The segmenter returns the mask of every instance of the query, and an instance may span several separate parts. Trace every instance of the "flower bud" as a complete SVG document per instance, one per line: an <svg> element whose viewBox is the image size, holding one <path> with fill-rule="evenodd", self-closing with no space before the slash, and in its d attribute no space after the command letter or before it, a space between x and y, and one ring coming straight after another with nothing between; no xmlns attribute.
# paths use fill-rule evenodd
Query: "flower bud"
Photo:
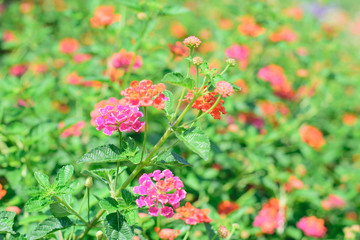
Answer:
<svg viewBox="0 0 360 240"><path fill-rule="evenodd" d="M93 181L92 177L88 177L85 182L85 184L84 184L86 188L91 188L93 185Z"/></svg>
<svg viewBox="0 0 360 240"><path fill-rule="evenodd" d="M194 65L198 66L202 64L203 63L203 59L200 57L194 57L193 60Z"/></svg>
<svg viewBox="0 0 360 240"><path fill-rule="evenodd" d="M147 16L146 13L142 12L140 12L137 14L137 18L140 20L142 20L146 19Z"/></svg>
<svg viewBox="0 0 360 240"><path fill-rule="evenodd" d="M98 231L96 234L96 239L98 240L102 240L103 236L103 232L102 231Z"/></svg>
<svg viewBox="0 0 360 240"><path fill-rule="evenodd" d="M198 38L194 36L191 36L187 38L183 41L184 44L190 48L194 48L192 47L196 48L200 46L201 42L202 41Z"/></svg>
<svg viewBox="0 0 360 240"><path fill-rule="evenodd" d="M232 58L228 58L227 60L226 58L226 63L231 66L235 66L236 64L236 60Z"/></svg>
<svg viewBox="0 0 360 240"><path fill-rule="evenodd" d="M228 230L225 226L221 225L218 230L218 233L221 238L226 238L229 234Z"/></svg>

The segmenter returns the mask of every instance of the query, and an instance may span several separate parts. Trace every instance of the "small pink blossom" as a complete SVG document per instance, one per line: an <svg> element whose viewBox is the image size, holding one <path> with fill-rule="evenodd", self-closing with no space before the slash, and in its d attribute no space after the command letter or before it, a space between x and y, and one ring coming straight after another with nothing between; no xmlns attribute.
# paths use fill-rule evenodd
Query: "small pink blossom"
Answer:
<svg viewBox="0 0 360 240"><path fill-rule="evenodd" d="M231 84L225 81L220 81L216 83L216 85L215 92L219 94L224 98L225 98L232 95L234 92L234 90Z"/></svg>
<svg viewBox="0 0 360 240"><path fill-rule="evenodd" d="M142 195L140 198L136 200L136 204L141 208L146 206L149 207L149 215L154 216L158 216L159 213L167 218L171 218L174 214L174 208L178 208L180 204L180 201L184 199L186 195L186 191L182 189L184 186L182 181L178 177L174 177L172 172L168 169L161 172L160 170L156 170L152 173L148 174L143 174L139 179L139 186L134 186L134 193ZM159 208L159 204L161 205Z"/></svg>
<svg viewBox="0 0 360 240"><path fill-rule="evenodd" d="M84 121L80 121L80 122L74 124L69 127L65 128L67 129L62 130L62 133L60 135L61 138L67 138L71 136L79 137L81 134L82 129L85 127L85 123ZM59 125L59 129L63 129L65 127L65 123L64 122L60 122Z"/></svg>
<svg viewBox="0 0 360 240"><path fill-rule="evenodd" d="M142 62L142 57L140 56L136 56L134 52L128 52L124 49L122 49L117 53L116 53L111 57L111 61L112 67L116 68L117 69L121 68L125 70L126 71L128 71L129 68L132 64L132 69L135 70L141 67L143 63Z"/></svg>
<svg viewBox="0 0 360 240"><path fill-rule="evenodd" d="M99 109L101 116L97 117L96 121L97 125L97 130L102 131L107 135L111 135L113 132L118 130L122 132L126 132L133 131L138 132L144 126L145 122L140 122L139 118L143 116L143 113L136 107L117 105L116 107L112 106L107 106L103 108Z"/></svg>
<svg viewBox="0 0 360 240"><path fill-rule="evenodd" d="M323 238L327 231L327 228L325 227L325 223L323 219L320 219L314 216L310 216L312 217L305 217L301 218L299 222L296 225L299 229L303 231L306 236L317 238Z"/></svg>
<svg viewBox="0 0 360 240"><path fill-rule="evenodd" d="M200 46L201 42L202 41L198 38L194 36L189 36L191 37L187 37L183 42L184 44L190 48L196 47L194 48L196 48Z"/></svg>
<svg viewBox="0 0 360 240"><path fill-rule="evenodd" d="M15 65L14 65L10 68L9 73L11 75L16 77L20 77L24 74L25 74L28 68L25 64L17 64Z"/></svg>
<svg viewBox="0 0 360 240"><path fill-rule="evenodd" d="M91 54L85 54L87 53L83 54L79 53L80 54L75 54L73 58L73 59L76 63L80 63L85 62L91 60L92 57Z"/></svg>

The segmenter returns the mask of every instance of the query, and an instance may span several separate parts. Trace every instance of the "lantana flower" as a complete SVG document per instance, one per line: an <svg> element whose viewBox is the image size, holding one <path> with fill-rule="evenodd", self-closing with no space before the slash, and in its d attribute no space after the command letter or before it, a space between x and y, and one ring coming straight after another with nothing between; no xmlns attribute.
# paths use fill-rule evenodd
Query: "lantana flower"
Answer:
<svg viewBox="0 0 360 240"><path fill-rule="evenodd" d="M174 216L175 219L179 219L183 220L187 224L191 225L195 225L199 223L209 223L213 221L208 216L209 212L210 214L210 209L200 209L196 208L189 202L187 202L184 206L176 209L176 213Z"/></svg>
<svg viewBox="0 0 360 240"><path fill-rule="evenodd" d="M240 206L235 202L225 200L221 202L220 203L217 208L217 212L221 215L227 215L234 212L240 208Z"/></svg>
<svg viewBox="0 0 360 240"><path fill-rule="evenodd" d="M236 44L229 47L229 48L225 50L225 53L227 57L237 60L239 62L241 70L242 69L246 69L248 65L249 61L248 59L250 54L250 49L248 46L244 45L238 45Z"/></svg>
<svg viewBox="0 0 360 240"><path fill-rule="evenodd" d="M155 227L155 231L158 235L161 240L173 240L179 235L181 231L180 230L170 229L160 229L159 227Z"/></svg>
<svg viewBox="0 0 360 240"><path fill-rule="evenodd" d="M11 75L16 77L20 77L25 74L28 68L26 64L18 64L14 65L10 68L9 73Z"/></svg>
<svg viewBox="0 0 360 240"><path fill-rule="evenodd" d="M115 7L113 6L100 6L96 8L94 15L95 16L91 18L90 23L91 21L91 26L95 28L100 28L108 26L112 24L121 20L121 15L119 14L115 14Z"/></svg>
<svg viewBox="0 0 360 240"><path fill-rule="evenodd" d="M145 122L140 122L139 118L143 116L143 113L136 107L117 105L116 107L112 106L107 106L103 108L99 109L100 115L96 120L97 126L97 130L102 131L107 135L111 135L114 131L127 132L133 131L138 132L144 126Z"/></svg>
<svg viewBox="0 0 360 240"><path fill-rule="evenodd" d="M134 52L128 52L124 49L121 49L119 52L112 55L111 60L112 67L117 68L115 69L121 68L125 70L126 71L128 71L129 68L132 64L132 69L135 70L141 67L142 65L142 57L140 56L136 56Z"/></svg>
<svg viewBox="0 0 360 240"><path fill-rule="evenodd" d="M163 171L157 170L149 174L143 174L139 179L139 186L135 186L133 190L135 194L139 194L143 196L136 200L136 204L141 208L147 206L145 207L149 207L149 215L154 216L158 216L159 213L167 218L171 218L174 214L174 208L178 208L180 204L180 201L184 199L186 195L186 191L181 188L185 187L179 177L174 176L170 170L167 169Z"/></svg>
<svg viewBox="0 0 360 240"><path fill-rule="evenodd" d="M275 198L271 198L267 203L265 203L253 222L253 226L258 227L260 227L263 233L268 234L273 234L275 231L275 229L279 228L284 220L284 216L280 213L280 207L279 200Z"/></svg>
<svg viewBox="0 0 360 240"><path fill-rule="evenodd" d="M75 52L80 48L80 44L79 43L76 39L70 38L63 38L59 44L59 48L60 52L66 54L70 54Z"/></svg>
<svg viewBox="0 0 360 240"><path fill-rule="evenodd" d="M324 237L327 231L327 228L325 227L325 223L323 219L318 218L314 216L309 216L311 217L305 217L301 218L299 222L297 222L296 226L303 231L305 235L309 237L320 238Z"/></svg>
<svg viewBox="0 0 360 240"><path fill-rule="evenodd" d="M165 84L161 83L154 85L151 80L143 80L139 82L135 81L131 82L130 87L121 92L121 95L124 96L124 104L128 104L131 106L139 107L141 106L145 107L152 106L160 110L165 107L165 102L169 99L162 93L165 89Z"/></svg>
<svg viewBox="0 0 360 240"><path fill-rule="evenodd" d="M59 128L61 131L60 137L63 138L67 138L71 136L79 137L81 134L82 129L85 127L85 123L84 121L80 121L64 129L65 125L64 121L59 123Z"/></svg>
<svg viewBox="0 0 360 240"><path fill-rule="evenodd" d="M321 131L315 127L310 125L305 125L300 128L299 133L302 141L307 144L311 147L318 151L324 146L326 142Z"/></svg>
<svg viewBox="0 0 360 240"><path fill-rule="evenodd" d="M255 19L251 16L246 15L241 18L241 23L238 27L238 31L243 35L247 36L256 37L264 33L265 31L265 29L258 24L256 23Z"/></svg>
<svg viewBox="0 0 360 240"><path fill-rule="evenodd" d="M222 96L224 98L225 98L232 95L234 92L234 90L231 84L225 81L220 81L216 83L216 85L215 92Z"/></svg>

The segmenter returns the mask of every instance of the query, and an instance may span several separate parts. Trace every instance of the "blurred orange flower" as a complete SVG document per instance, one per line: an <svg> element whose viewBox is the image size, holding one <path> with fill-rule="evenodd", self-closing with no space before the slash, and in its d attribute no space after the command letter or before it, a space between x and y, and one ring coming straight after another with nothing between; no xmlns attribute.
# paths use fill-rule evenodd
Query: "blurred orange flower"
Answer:
<svg viewBox="0 0 360 240"><path fill-rule="evenodd" d="M305 125L301 127L299 131L300 135L301 138L304 143L308 144L308 145L316 150L320 150L325 144L326 143L324 138L322 132L315 127L310 125Z"/></svg>

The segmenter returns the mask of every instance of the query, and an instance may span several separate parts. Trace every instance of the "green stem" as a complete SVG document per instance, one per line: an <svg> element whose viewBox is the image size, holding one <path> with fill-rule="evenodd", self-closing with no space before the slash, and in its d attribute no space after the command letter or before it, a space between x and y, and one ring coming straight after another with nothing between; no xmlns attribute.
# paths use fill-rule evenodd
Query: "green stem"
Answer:
<svg viewBox="0 0 360 240"><path fill-rule="evenodd" d="M120 165L120 161L117 161L117 168L115 180L115 184L114 189L118 188L117 187L117 184L119 172ZM119 143L120 151L122 151L122 133L119 129Z"/></svg>
<svg viewBox="0 0 360 240"><path fill-rule="evenodd" d="M89 227L90 226L88 222L84 219L70 206L64 201L60 198L60 197L56 196L55 197L59 202L60 203L63 205L76 216L86 225Z"/></svg>
<svg viewBox="0 0 360 240"><path fill-rule="evenodd" d="M220 74L221 75L223 75L228 69L231 65L229 63L225 68Z"/></svg>
<svg viewBox="0 0 360 240"><path fill-rule="evenodd" d="M87 191L86 191L81 202L81 204L78 212L81 213L81 211L85 202L86 197L87 195Z"/></svg>
<svg viewBox="0 0 360 240"><path fill-rule="evenodd" d="M182 100L185 94L186 90L184 87L183 89L178 103L174 114L173 119L175 119L178 113L180 106L182 102Z"/></svg>
<svg viewBox="0 0 360 240"><path fill-rule="evenodd" d="M88 216L88 222L90 222L90 188L87 188L87 206L88 210L87 208Z"/></svg>
<svg viewBox="0 0 360 240"><path fill-rule="evenodd" d="M191 225L189 229L183 239L183 240L187 240L193 227L193 225Z"/></svg>
<svg viewBox="0 0 360 240"><path fill-rule="evenodd" d="M211 240L214 240L219 236L217 232L216 236L215 234Z"/></svg>
<svg viewBox="0 0 360 240"><path fill-rule="evenodd" d="M143 107L144 111L145 123L145 129L143 143L143 147L141 155L141 161L143 160L144 152L145 154L146 144L147 139L148 127L148 120L147 107Z"/></svg>

